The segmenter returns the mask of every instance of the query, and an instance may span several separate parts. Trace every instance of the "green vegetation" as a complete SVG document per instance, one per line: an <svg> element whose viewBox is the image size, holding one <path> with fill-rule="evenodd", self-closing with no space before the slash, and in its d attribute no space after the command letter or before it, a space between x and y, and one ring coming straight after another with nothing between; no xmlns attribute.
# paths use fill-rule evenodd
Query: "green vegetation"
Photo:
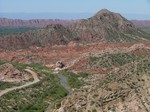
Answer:
<svg viewBox="0 0 150 112"><path fill-rule="evenodd" d="M122 53L118 53L116 54L106 54L100 57L90 57L89 61L90 60L89 66L90 65L92 67L100 67L108 69L112 69L113 66L116 66L117 67L125 65L125 64L133 62L140 59L141 58L133 54Z"/></svg>
<svg viewBox="0 0 150 112"><path fill-rule="evenodd" d="M28 87L18 90L10 92L10 93L3 95L5 96L0 97L0 103L1 101L0 109L3 111L8 112L6 111L17 112L43 112L47 107L49 103L47 102L53 102L58 100L61 99L67 95L67 92L64 87L63 88L60 84L59 78L55 75L51 74L51 70L48 68L39 64L34 64L36 63L30 64L14 63L12 63L14 66L21 70L22 70L28 66L28 67L32 67L36 73L38 73L40 80L41 81L37 83Z"/></svg>
<svg viewBox="0 0 150 112"><path fill-rule="evenodd" d="M139 60L136 61L139 63L135 64L131 64L128 66L124 68L117 71L112 72L108 74L107 73L108 77L106 77L106 79L100 82L99 85L100 87L113 81L119 81L123 82L121 81L126 80L128 84L131 88L132 89L134 88L132 87L136 84L135 82L137 81L138 82L141 76L146 75L146 74L149 75L150 71L150 57L146 57L142 58ZM132 82L130 85L130 79L131 81L132 79L131 83ZM137 80L135 80L136 78Z"/></svg>
<svg viewBox="0 0 150 112"><path fill-rule="evenodd" d="M53 107L58 106L59 108L61 100L67 95L67 90L60 84L60 80L57 75L52 74L50 69L46 67L39 64L34 63L30 64L24 64L15 62L11 63L18 69L22 71L23 70L27 67L31 67L37 73L40 80L40 82L25 88L19 90L13 91L10 93L4 95L4 96L0 97L0 111L17 112L43 112L48 106L49 102L51 102L52 106ZM123 67L120 69L107 74L107 77L99 82L99 86L98 87L106 88L107 84L111 82L115 82L126 83L126 85L132 89L136 89L136 81L141 83L145 80L141 78L144 74L149 75L150 71L150 56L145 56L141 57L130 53L119 53L115 54L106 54L102 56L98 57L90 57L90 66L93 67L100 67L104 68L111 69L115 66L115 67L119 67L121 66ZM65 71L60 71L60 74L62 74L67 77L68 81L68 85L72 88L80 88L84 83L83 78L87 78L90 74L82 72L81 72L77 74L64 70ZM5 87L9 87L13 85L13 83L9 83L0 82L0 85L3 85ZM7 62L5 62L0 62L0 64L3 64ZM113 91L109 88L107 88L109 91ZM122 65L129 64L128 66L124 66ZM0 89L4 87L0 86ZM121 99L124 100L123 96ZM134 63L131 62L136 62ZM95 97L97 96L96 94ZM93 103L92 101L91 104Z"/></svg>
<svg viewBox="0 0 150 112"><path fill-rule="evenodd" d="M106 39L110 42L123 42L121 41L128 42L129 43L134 42L137 40L132 37L136 35L135 34L131 35L130 34L133 32L129 33L129 35L127 33L127 35L123 33L119 33L121 34L111 31L113 30L109 30L107 31L108 35L107 37L106 35ZM119 35L120 35L120 36L119 37Z"/></svg>
<svg viewBox="0 0 150 112"><path fill-rule="evenodd" d="M5 61L0 61L0 65L5 64L7 62Z"/></svg>
<svg viewBox="0 0 150 112"><path fill-rule="evenodd" d="M78 79L79 77L80 76L76 74L68 71L63 71L63 75L65 75L68 79L68 83L71 88L80 88L83 84L84 82L83 81Z"/></svg>
<svg viewBox="0 0 150 112"><path fill-rule="evenodd" d="M3 89L9 88L15 86L19 86L21 84L19 83L7 82L0 81L0 90L5 90Z"/></svg>
<svg viewBox="0 0 150 112"><path fill-rule="evenodd" d="M81 72L77 74L79 78L80 77L85 78L89 76L90 74L89 73Z"/></svg>
<svg viewBox="0 0 150 112"><path fill-rule="evenodd" d="M26 27L0 27L0 37L2 37L6 35L14 35L23 33L28 31L37 29L38 28Z"/></svg>

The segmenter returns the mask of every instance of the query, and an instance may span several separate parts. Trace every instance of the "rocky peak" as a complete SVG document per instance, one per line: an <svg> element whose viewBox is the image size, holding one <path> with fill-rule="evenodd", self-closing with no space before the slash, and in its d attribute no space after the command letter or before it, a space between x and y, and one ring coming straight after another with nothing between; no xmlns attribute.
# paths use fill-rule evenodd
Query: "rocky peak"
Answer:
<svg viewBox="0 0 150 112"><path fill-rule="evenodd" d="M112 12L106 9L104 9L100 10L100 11L96 13L96 16L98 16L106 14L112 13Z"/></svg>
<svg viewBox="0 0 150 112"><path fill-rule="evenodd" d="M70 27L71 31L74 33L75 37L79 37L83 42L89 42L106 41L115 41L113 42L119 41L123 42L139 40L140 39L136 37L142 37L147 38L145 35L145 33L136 28L132 23L119 14L117 13L112 12L106 9L103 9L98 12L92 17L79 21ZM131 35L133 36L130 36ZM135 37L137 38L134 38Z"/></svg>
<svg viewBox="0 0 150 112"><path fill-rule="evenodd" d="M123 18L120 14L112 12L106 9L103 9L101 10L95 14L96 15L90 18L93 19L97 19L97 21L108 21L106 22L111 21L109 22L115 21L119 21L117 20L123 21L126 19L124 18Z"/></svg>

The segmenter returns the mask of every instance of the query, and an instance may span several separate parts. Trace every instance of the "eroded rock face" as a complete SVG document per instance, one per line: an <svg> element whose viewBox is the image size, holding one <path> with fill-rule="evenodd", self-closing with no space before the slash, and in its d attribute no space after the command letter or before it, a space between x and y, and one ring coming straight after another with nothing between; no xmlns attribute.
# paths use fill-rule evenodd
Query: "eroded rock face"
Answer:
<svg viewBox="0 0 150 112"><path fill-rule="evenodd" d="M0 65L0 81L13 82L17 81L18 82L25 80L27 80L29 78L28 74L26 74L22 72L15 68L12 64L6 63L7 64Z"/></svg>

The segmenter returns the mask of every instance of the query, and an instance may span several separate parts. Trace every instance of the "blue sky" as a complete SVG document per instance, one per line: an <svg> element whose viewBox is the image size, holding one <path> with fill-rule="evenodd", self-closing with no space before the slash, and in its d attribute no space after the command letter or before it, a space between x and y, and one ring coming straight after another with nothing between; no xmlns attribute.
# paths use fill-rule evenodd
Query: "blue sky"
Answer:
<svg viewBox="0 0 150 112"><path fill-rule="evenodd" d="M134 16L135 15L142 15L146 17L148 19L150 19L150 0L0 0L0 13L93 13L93 14L100 10L101 9L105 8L111 10L111 11L120 13L126 15Z"/></svg>

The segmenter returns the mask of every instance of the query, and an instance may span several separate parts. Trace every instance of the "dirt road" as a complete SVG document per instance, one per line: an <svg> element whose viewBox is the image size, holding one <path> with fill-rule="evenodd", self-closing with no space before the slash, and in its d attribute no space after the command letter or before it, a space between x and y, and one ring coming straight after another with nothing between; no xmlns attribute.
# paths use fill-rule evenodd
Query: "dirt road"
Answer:
<svg viewBox="0 0 150 112"><path fill-rule="evenodd" d="M21 86L10 88L4 90L0 92L0 97L7 93L12 91L15 90L21 89L25 87L27 87L36 83L40 81L36 73L33 71L29 69L25 69L25 71L29 72L31 75L32 73L32 75L34 79L34 81L33 82L29 82Z"/></svg>

